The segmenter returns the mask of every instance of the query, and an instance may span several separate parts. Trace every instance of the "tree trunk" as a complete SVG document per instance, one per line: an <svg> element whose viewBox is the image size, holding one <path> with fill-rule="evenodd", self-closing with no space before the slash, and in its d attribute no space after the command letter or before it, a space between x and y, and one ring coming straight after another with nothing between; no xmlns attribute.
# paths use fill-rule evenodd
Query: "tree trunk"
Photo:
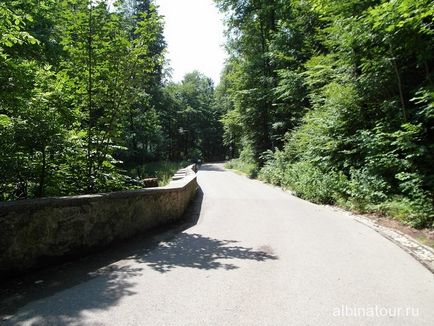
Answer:
<svg viewBox="0 0 434 326"><path fill-rule="evenodd" d="M45 182L46 174L46 147L44 146L42 150L42 155L41 170L39 180L39 185L37 193L37 197L43 197L44 195Z"/></svg>
<svg viewBox="0 0 434 326"><path fill-rule="evenodd" d="M89 3L89 23L88 46L88 117L87 144L87 190L92 193L93 187L93 181L92 177L93 173L92 142L92 89L92 1L90 0Z"/></svg>
<svg viewBox="0 0 434 326"><path fill-rule="evenodd" d="M392 59L392 63L397 81L398 91L399 89L399 94L401 105L402 113L403 117L403 121L406 122L407 120L407 115L406 113L405 102L402 88L402 84L400 76L398 67L395 59Z"/></svg>

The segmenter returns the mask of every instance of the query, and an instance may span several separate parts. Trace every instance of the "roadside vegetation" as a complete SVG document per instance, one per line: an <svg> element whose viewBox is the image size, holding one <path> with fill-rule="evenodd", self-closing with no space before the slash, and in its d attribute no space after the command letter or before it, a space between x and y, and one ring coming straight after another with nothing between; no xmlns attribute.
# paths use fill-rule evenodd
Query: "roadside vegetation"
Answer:
<svg viewBox="0 0 434 326"><path fill-rule="evenodd" d="M257 175L257 164L253 163L246 162L241 159L233 159L226 163L225 164L224 166L229 169L233 169L242 173L251 178L255 178Z"/></svg>
<svg viewBox="0 0 434 326"><path fill-rule="evenodd" d="M329 0L257 1L215 0L221 11L226 14L226 22L229 30L227 45L231 55L227 62L218 94L225 109L223 119L225 144L233 149L233 155L237 158L226 165L242 171L248 175L291 190L299 196L317 203L335 204L361 212L373 212L386 215L418 228L433 228L434 218L434 19L434 8L430 0L357 0L339 1Z"/></svg>
<svg viewBox="0 0 434 326"><path fill-rule="evenodd" d="M179 83L170 82L165 57L164 22L158 11L154 0L91 1L87 0L1 0L0 5L0 153L0 201L40 197L102 192L135 187L130 177L156 174L163 183L178 164L152 162L207 160L223 159L221 109L215 100L215 89L211 79L196 71L190 73Z"/></svg>
<svg viewBox="0 0 434 326"><path fill-rule="evenodd" d="M228 58L219 85L215 88L211 79L196 71L188 74L180 83L170 82L165 58L164 23L154 0L88 1L84 0L5 0L0 2L0 179L0 201L110 191L136 187L132 179L155 174L164 180L175 165L157 162L209 161L235 157L228 165L248 175L291 190L299 196L318 203L336 204L353 210L387 215L415 227L434 227L434 8L431 0L214 0L226 18Z"/></svg>

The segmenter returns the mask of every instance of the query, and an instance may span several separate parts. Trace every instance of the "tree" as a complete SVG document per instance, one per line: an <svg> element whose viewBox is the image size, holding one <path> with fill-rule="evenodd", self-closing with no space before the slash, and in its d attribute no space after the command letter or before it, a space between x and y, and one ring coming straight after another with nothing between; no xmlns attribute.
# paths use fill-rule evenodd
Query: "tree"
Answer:
<svg viewBox="0 0 434 326"><path fill-rule="evenodd" d="M239 153L242 159L264 164L260 174L263 179L288 187L304 197L319 202L332 203L337 202L362 210L374 210L393 215L417 226L431 226L433 222L433 168L428 164L433 158L433 88L432 73L434 46L432 31L433 8L427 0L407 1L376 0L352 1L313 0L305 1L259 1L215 0L220 9L227 13L228 45L231 55L223 80L223 93L231 99L226 104L224 119L225 141L245 148Z"/></svg>
<svg viewBox="0 0 434 326"><path fill-rule="evenodd" d="M188 75L182 84L168 84L164 82L165 47L162 19L153 0L92 1L88 0L7 0L0 3L0 148L4 154L0 159L0 200L8 200L56 195L66 195L118 190L137 186L128 174L134 167L154 160L167 159L177 160L199 158L213 159L219 156L221 132L219 110L214 101L214 88L210 79L196 72Z"/></svg>
<svg viewBox="0 0 434 326"><path fill-rule="evenodd" d="M212 160L221 159L223 154L222 141L222 128L219 120L221 116L220 110L215 101L214 90L214 86L211 79L196 71L185 75L183 80L177 84L169 84L166 89L167 93L167 98L171 103L164 120L168 122L170 138L170 147L172 151L171 157L175 157L185 159L199 159Z"/></svg>

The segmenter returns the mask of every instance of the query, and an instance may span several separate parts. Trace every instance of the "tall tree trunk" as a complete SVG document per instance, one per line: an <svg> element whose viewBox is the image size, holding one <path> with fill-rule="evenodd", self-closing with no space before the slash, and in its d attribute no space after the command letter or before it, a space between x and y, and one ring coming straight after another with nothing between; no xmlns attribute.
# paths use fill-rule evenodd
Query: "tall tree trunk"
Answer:
<svg viewBox="0 0 434 326"><path fill-rule="evenodd" d="M88 49L88 120L87 141L87 190L92 193L93 187L93 172L92 143L92 126L93 122L92 111L92 31L92 0L89 0L89 20Z"/></svg>
<svg viewBox="0 0 434 326"><path fill-rule="evenodd" d="M46 172L46 148L47 147L43 146L42 153L41 171L40 173L38 190L37 193L37 197L43 197L44 195L45 184Z"/></svg>
<svg viewBox="0 0 434 326"><path fill-rule="evenodd" d="M402 112L403 117L403 121L406 122L407 120L407 115L406 113L405 102L402 88L402 84L400 76L398 67L397 66L395 58L394 60L393 58L392 63L395 73L395 75L397 80L397 84L399 92L400 99Z"/></svg>
<svg viewBox="0 0 434 326"><path fill-rule="evenodd" d="M400 75L399 70L394 53L392 45L389 42L389 52L391 56L391 62L395 75L397 83L399 94L401 106L403 120L404 124L407 120L407 116L406 112L405 101L402 87L402 83Z"/></svg>

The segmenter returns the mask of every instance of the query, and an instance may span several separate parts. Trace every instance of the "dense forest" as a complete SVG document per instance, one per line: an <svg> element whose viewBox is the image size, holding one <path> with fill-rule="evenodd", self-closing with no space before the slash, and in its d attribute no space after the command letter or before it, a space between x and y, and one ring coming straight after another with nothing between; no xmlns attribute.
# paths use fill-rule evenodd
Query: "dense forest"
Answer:
<svg viewBox="0 0 434 326"><path fill-rule="evenodd" d="M269 182L288 188L300 196L319 203L336 204L359 211L376 212L394 217L417 227L432 227L434 220L433 198L434 186L434 3L428 0L214 0L225 15L229 56L217 94L224 112L224 141L237 158L227 165Z"/></svg>
<svg viewBox="0 0 434 326"><path fill-rule="evenodd" d="M166 46L163 34L164 22L153 0L90 1L86 0L1 0L0 5L0 152L0 200L4 200L100 192L131 188L141 186L135 178L141 164L159 161L219 160L223 152L222 142L221 109L217 104L212 80L198 72L188 73L180 83L170 82L165 55Z"/></svg>

